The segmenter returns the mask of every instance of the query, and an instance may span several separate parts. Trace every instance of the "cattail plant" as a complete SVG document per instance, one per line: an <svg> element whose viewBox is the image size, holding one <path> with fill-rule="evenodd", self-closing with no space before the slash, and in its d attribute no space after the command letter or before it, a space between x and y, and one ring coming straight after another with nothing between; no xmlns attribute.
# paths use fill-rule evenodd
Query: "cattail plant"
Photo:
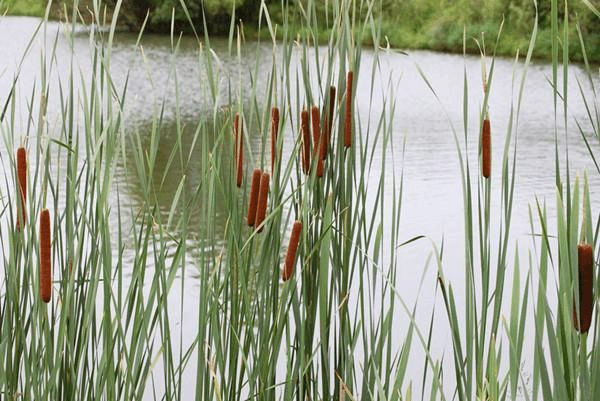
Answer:
<svg viewBox="0 0 600 401"><path fill-rule="evenodd" d="M18 183L17 187L19 192L17 210L17 229L20 230L20 227L25 224L26 218L26 209L27 187L27 160L26 149L23 147L19 147L16 154L17 162L17 177Z"/></svg>
<svg viewBox="0 0 600 401"><path fill-rule="evenodd" d="M40 289L40 296L43 302L48 303L51 299L51 241L50 218L50 214L48 209L42 209L40 216L40 269L39 273Z"/></svg>
<svg viewBox="0 0 600 401"><path fill-rule="evenodd" d="M236 113L234 121L234 130L235 142L234 151L236 162L236 183L238 188L242 186L243 170L243 125L240 125L240 118L238 113Z"/></svg>
<svg viewBox="0 0 600 401"><path fill-rule="evenodd" d="M488 118L485 118L483 122L481 141L482 151L482 174L484 178L489 178L491 171L491 135L490 122Z"/></svg>
<svg viewBox="0 0 600 401"><path fill-rule="evenodd" d="M347 74L346 91L346 98L345 121L345 126L344 145L347 149L352 146L352 108L353 86L353 72L349 70Z"/></svg>
<svg viewBox="0 0 600 401"><path fill-rule="evenodd" d="M298 220L294 222L286 255L282 275L282 280L285 281L289 280L292 276L294 272L294 269L299 242L302 229L302 222Z"/></svg>
<svg viewBox="0 0 600 401"><path fill-rule="evenodd" d="M307 110L303 110L301 114L301 130L303 147L302 148L302 164L304 173L308 174L310 170L310 156L311 148L309 128L309 114Z"/></svg>
<svg viewBox="0 0 600 401"><path fill-rule="evenodd" d="M272 166L271 171L274 172L276 160L277 160L277 141L278 133L280 118L279 107L273 107L271 111L271 164Z"/></svg>
<svg viewBox="0 0 600 401"><path fill-rule="evenodd" d="M587 333L591 325L594 300L593 299L593 283L594 279L593 270L593 248L590 244L584 243L578 244L579 302L579 316L577 316L576 304L573 305L573 322L575 329L582 333Z"/></svg>
<svg viewBox="0 0 600 401"><path fill-rule="evenodd" d="M269 188L270 175L266 172L262 174L259 187L259 191L257 205L256 215L254 224L258 231L261 232L263 228L262 224L265 218L268 200Z"/></svg>
<svg viewBox="0 0 600 401"><path fill-rule="evenodd" d="M258 201L259 197L259 192L261 177L262 173L260 169L254 169L252 177L249 204L247 220L250 227L254 226L256 218Z"/></svg>
<svg viewBox="0 0 600 401"><path fill-rule="evenodd" d="M324 152L323 139L321 134L320 121L320 114L319 109L316 105L311 108L312 124L312 129L314 149L314 156L317 161L317 177L322 177L324 170L324 165L323 161L324 157Z"/></svg>
<svg viewBox="0 0 600 401"><path fill-rule="evenodd" d="M335 86L331 86L329 92L329 102L328 109L324 111L324 116L325 120L324 125L325 128L323 142L324 151L323 154L323 158L326 159L329 152L333 125L334 113L335 106L336 88Z"/></svg>

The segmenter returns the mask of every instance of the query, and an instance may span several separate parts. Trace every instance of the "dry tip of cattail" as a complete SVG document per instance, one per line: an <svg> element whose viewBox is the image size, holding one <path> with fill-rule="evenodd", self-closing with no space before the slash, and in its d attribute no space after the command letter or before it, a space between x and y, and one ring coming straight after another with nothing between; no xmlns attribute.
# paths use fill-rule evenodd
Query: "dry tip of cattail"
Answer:
<svg viewBox="0 0 600 401"><path fill-rule="evenodd" d="M304 173L308 174L310 170L310 156L311 148L309 128L309 114L307 110L303 110L301 113L301 126L303 147L302 150L302 164Z"/></svg>
<svg viewBox="0 0 600 401"><path fill-rule="evenodd" d="M283 282L288 280L293 276L297 252L301 233L302 229L302 223L298 220L294 222L286 255L282 275Z"/></svg>
<svg viewBox="0 0 600 401"><path fill-rule="evenodd" d="M51 274L52 276L51 267L51 241L50 218L50 214L48 209L42 209L40 216L40 269L39 273L40 287L40 296L43 302L48 303L51 299Z"/></svg>
<svg viewBox="0 0 600 401"><path fill-rule="evenodd" d="M27 160L26 149L23 147L19 147L16 154L17 162L17 179L18 183L17 187L19 192L17 210L17 229L20 230L20 227L25 225L26 219L26 210L27 188Z"/></svg>
<svg viewBox="0 0 600 401"><path fill-rule="evenodd" d="M349 70L347 74L346 91L346 98L345 121L345 126L344 145L347 149L352 146L352 108L353 86L353 72Z"/></svg>
<svg viewBox="0 0 600 401"><path fill-rule="evenodd" d="M311 108L312 122L312 129L314 149L314 157L317 161L317 177L323 177L324 167L323 165L324 153L323 136L321 135L320 120L320 116L319 109L316 105Z"/></svg>
<svg viewBox="0 0 600 401"><path fill-rule="evenodd" d="M583 243L578 245L578 265L579 287L579 320L577 315L576 304L573 305L573 322L575 329L582 333L587 333L591 325L594 301L593 296L593 288L594 282L593 267L594 263L593 258L593 247L589 244Z"/></svg>
<svg viewBox="0 0 600 401"><path fill-rule="evenodd" d="M257 209L259 194L259 190L261 178L262 173L260 169L254 169L252 177L250 195L249 201L248 216L247 218L249 226L254 226L256 218Z"/></svg>
<svg viewBox="0 0 600 401"><path fill-rule="evenodd" d="M276 160L277 160L277 141L279 125L280 119L279 108L273 106L271 113L271 162L272 166L271 171L274 172Z"/></svg>
<svg viewBox="0 0 600 401"><path fill-rule="evenodd" d="M482 174L484 178L489 178L491 173L491 134L490 121L486 118L483 122L481 142L482 150Z"/></svg>
<svg viewBox="0 0 600 401"><path fill-rule="evenodd" d="M255 226L260 233L263 228L263 223L266 216L266 212L268 200L269 189L269 185L270 177L266 172L262 174L259 187L259 191L255 221Z"/></svg>
<svg viewBox="0 0 600 401"><path fill-rule="evenodd" d="M243 170L243 159L244 155L243 150L243 126L244 125L240 126L240 121L239 114L236 114L234 122L235 139L236 143L235 147L236 163L236 184L238 188L242 186Z"/></svg>

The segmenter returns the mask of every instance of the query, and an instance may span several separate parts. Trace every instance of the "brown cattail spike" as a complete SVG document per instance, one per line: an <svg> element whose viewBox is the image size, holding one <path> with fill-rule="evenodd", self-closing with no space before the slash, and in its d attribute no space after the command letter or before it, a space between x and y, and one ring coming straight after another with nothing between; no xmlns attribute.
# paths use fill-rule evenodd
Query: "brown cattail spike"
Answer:
<svg viewBox="0 0 600 401"><path fill-rule="evenodd" d="M289 280L292 276L294 272L294 269L298 246L302 229L302 223L299 221L295 221L293 225L292 232L290 238L289 244L286 255L282 276L283 281Z"/></svg>
<svg viewBox="0 0 600 401"><path fill-rule="evenodd" d="M18 201L17 210L17 230L25 223L26 219L26 209L27 187L27 158L26 151L24 147L19 147L16 154L17 160L17 175L19 196L17 197Z"/></svg>
<svg viewBox="0 0 600 401"><path fill-rule="evenodd" d="M238 188L242 186L243 170L243 160L244 156L243 149L243 141L244 143L243 134L243 125L240 124L239 114L236 114L234 122L234 126L235 138L236 143L234 149L236 157L236 184Z"/></svg>
<svg viewBox="0 0 600 401"><path fill-rule="evenodd" d="M314 149L314 158L317 162L317 177L323 177L324 168L323 163L324 155L323 136L321 135L320 120L320 116L319 109L316 105L311 108L312 122L312 129Z"/></svg>
<svg viewBox="0 0 600 401"><path fill-rule="evenodd" d="M345 126L344 145L347 149L352 146L352 110L353 88L353 72L349 70L347 74L346 89L346 98L345 121Z"/></svg>
<svg viewBox="0 0 600 401"><path fill-rule="evenodd" d="M268 203L269 185L270 177L268 173L263 173L261 177L259 188L259 192L255 222L255 226L260 233L263 228L262 224L264 221L266 215L267 203Z"/></svg>
<svg viewBox="0 0 600 401"><path fill-rule="evenodd" d="M303 110L301 114L301 126L303 147L302 156L302 164L304 173L308 174L310 170L310 158L311 148L309 128L309 114L307 110Z"/></svg>
<svg viewBox="0 0 600 401"><path fill-rule="evenodd" d="M594 300L593 299L593 283L594 279L593 268L594 263L593 258L593 246L583 243L578 245L578 262L579 284L579 320L577 317L577 311L575 303L573 306L573 321L575 329L582 333L587 333L591 325Z"/></svg>
<svg viewBox="0 0 600 401"><path fill-rule="evenodd" d="M271 171L274 172L276 160L277 160L277 142L279 125L280 119L279 108L273 107L271 113L271 162L272 166Z"/></svg>
<svg viewBox="0 0 600 401"><path fill-rule="evenodd" d="M335 86L331 86L329 96L329 107L325 115L325 132L323 141L324 145L323 159L326 159L329 152L332 133L335 105L336 90Z"/></svg>
<svg viewBox="0 0 600 401"><path fill-rule="evenodd" d="M50 218L50 214L48 209L42 209L40 216L40 278L40 296L43 302L48 303L51 299L51 283L52 277L51 266L51 241Z"/></svg>
<svg viewBox="0 0 600 401"><path fill-rule="evenodd" d="M249 226L254 226L257 210L261 177L262 173L260 169L254 169L252 177L250 195L248 212L248 216L247 218Z"/></svg>
<svg viewBox="0 0 600 401"><path fill-rule="evenodd" d="M484 178L489 178L491 173L491 134L490 121L486 118L483 122L481 142L482 150L482 174Z"/></svg>

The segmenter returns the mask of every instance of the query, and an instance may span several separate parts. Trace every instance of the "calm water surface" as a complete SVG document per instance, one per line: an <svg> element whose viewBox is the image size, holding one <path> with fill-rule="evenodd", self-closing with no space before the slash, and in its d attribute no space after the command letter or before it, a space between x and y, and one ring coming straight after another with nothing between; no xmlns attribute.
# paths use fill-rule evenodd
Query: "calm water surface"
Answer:
<svg viewBox="0 0 600 401"><path fill-rule="evenodd" d="M443 265L446 276L459 290L464 282L463 209L459 164L451 126L463 137L463 75L465 67L469 85L469 163L476 170L479 111L482 103L480 58L413 50L409 56L392 53L380 53L372 103L367 95L371 90L371 75L374 53L364 50L355 106L362 124L376 121L383 109L381 90L393 86L396 105L393 133L393 157L386 157L385 173L389 177L405 174L400 241L422 234L439 245L443 239L445 251ZM128 94L125 117L125 129L130 134L139 133L142 141L149 141L153 115L164 105L164 116L155 179L165 181L156 194L166 215L183 172L172 168L165 179L164 170L177 137L176 115L183 121L183 145L190 145L193 129L201 119L209 118L212 114L204 73L200 67L197 42L183 37L176 59L177 75L173 74L174 60L169 37L147 35L141 42L143 50L136 46L136 36L121 34L115 38L112 63L112 76L120 89L128 77ZM532 246L528 209L538 199L547 202L551 224L555 219L554 130L553 92L550 86L551 66L545 63L534 63L529 69L514 139L517 143L517 167L512 224L512 242L519 241L519 249L524 266ZM500 175L501 157L512 107L516 107L522 68L509 59L499 59L496 63L489 102L494 154L492 216L499 216L500 200ZM585 109L576 83L579 78L585 91L590 91L580 67L572 66L569 76L569 138L565 140L563 130L559 131L561 147L568 141L572 176L589 173L594 216L598 216L600 204L600 179L574 124L575 118L588 130ZM259 93L266 92L265 84L272 58L272 46L249 43L242 48L243 66L239 67L229 54L227 41L214 40L212 46L219 60L221 92L228 93L230 84L238 85L237 77L242 76L242 92L250 90L249 72L257 63L265 65L264 75L257 76ZM0 23L0 99L4 102L22 54L39 20L24 18L1 18ZM426 261L432 250L430 241L421 241L402 248L397 288L409 305L415 302ZM143 206L143 198L133 165L121 164L115 174L121 205L136 210ZM39 80L41 39L37 39L23 64L19 78L20 100L28 97L35 82ZM48 42L57 37L57 57L53 73L64 80L68 78L70 59L69 39L60 32L57 24L48 24ZM90 73L89 38L84 32L74 37L75 69L82 78ZM427 317L434 303L432 287L435 282L435 268L430 266L418 306ZM218 232L224 226L226 211L221 209L217 221L201 222L197 211L192 211L192 227L215 223ZM194 165L200 166L201 160L194 158L185 186L185 191L193 192L200 181L199 174L194 175ZM376 151L371 177L377 178L381 170L381 151ZM259 154L263 140L257 135L250 135L253 153ZM434 345L434 353L449 352L451 344L449 339ZM58 101L49 99L49 120L57 117ZM183 316L198 316L193 303L184 303ZM188 297L196 293L196 281L187 279L185 284ZM288 126L284 149L291 149L295 138ZM419 74L417 65L422 69L436 92L437 99ZM192 249L202 249L202 233L199 229L191 237L198 242ZM197 278L197 267L189 257L191 267L186 269L186 275ZM194 319L187 319L183 330L194 330ZM218 106L226 107L229 99L218 99ZM498 233L499 220L494 220L492 231ZM393 194L389 185L385 196L391 201ZM174 319L183 320L177 306ZM593 148L598 151L598 142L592 141ZM24 108L18 118L24 120ZM174 82L180 83L176 93Z"/></svg>

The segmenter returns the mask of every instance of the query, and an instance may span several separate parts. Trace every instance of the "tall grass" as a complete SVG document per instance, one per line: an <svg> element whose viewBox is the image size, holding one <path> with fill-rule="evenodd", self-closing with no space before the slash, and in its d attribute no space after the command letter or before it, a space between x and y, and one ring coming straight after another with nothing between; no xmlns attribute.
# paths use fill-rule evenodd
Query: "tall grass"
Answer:
<svg viewBox="0 0 600 401"><path fill-rule="evenodd" d="M120 5L118 0L108 30L89 27L91 75L81 74L75 66L74 24L63 27L72 52L67 79L55 74L57 37L47 37L45 19L34 34L46 42L40 54L40 77L31 93L20 92L18 69L1 115L0 129L7 152L0 155L5 172L0 201L0 238L3 256L0 308L0 398L53 399L347 400L507 400L600 400L600 337L597 295L590 331L580 334L573 323L573 311L580 311L578 245L585 242L596 249L600 218L594 222L587 177L572 179L567 148L561 149L559 135L573 135L568 105L568 12L559 24L558 0L552 0L553 60L551 82L555 111L556 232L551 232L545 200L532 200L530 219L533 244L512 244L511 227L515 183L520 173L517 163L520 110L537 33L535 18L526 57L515 56L512 108L502 144L487 104L494 89L495 49L481 42L484 92L464 68L463 132L449 121L456 147L464 215L464 285L447 280L443 243L432 242L432 258L438 270L434 281L423 275L422 287L444 305L445 317L417 316L417 305L408 305L397 285L402 279L400 248L425 237L400 238L404 177L393 142L396 105L394 84L375 91L386 39L380 30L381 2L374 0L333 0L325 21L317 17L317 1L283 2L283 25L275 26L263 1L258 24L269 32L273 58L266 76L259 63L244 69L241 48L265 44L244 42L243 28L232 19L227 52L239 65L228 75L206 32L194 31L203 78L201 95L210 100L210 111L200 115L192 128L183 126L177 63L182 38L172 30L169 79L174 91L176 137L172 148L164 149L165 104L147 103L153 108L150 130L127 129L128 78L120 85L111 74L111 55ZM585 63L594 98L584 98L589 122L576 121L577 133L596 162L599 119L592 67ZM119 167L134 171L143 205L136 209L121 202L121 184L114 174ZM157 201L171 170L181 172L167 211ZM28 150L27 176L24 181L13 150L22 145ZM361 63L365 35L374 44L372 65ZM481 159L501 152L501 164L484 173ZM445 340L447 332L451 343L446 355L436 355L431 344ZM93 1L94 21L104 23L104 3ZM361 82L371 88L367 101L356 102ZM596 251L593 272L594 294L600 291ZM165 171L157 171L159 152L168 153ZM480 110L469 110L469 95L481 98ZM27 124L21 124L18 117L24 97ZM48 101L58 106L58 116L48 117ZM143 61L143 26L136 44ZM222 230L214 223L225 210L226 221ZM185 315L188 304L195 304L198 316ZM473 112L479 116L479 127L468 126ZM324 31L330 33L325 46L317 44ZM51 270L51 297L47 296L48 266ZM184 1L177 8L192 20ZM185 271L196 268L193 286ZM490 143L480 135L488 123ZM520 250L531 247L524 265ZM260 149L252 148L251 138L259 138ZM190 190L191 175L201 178ZM68 21L77 22L80 17L75 10ZM434 97L436 91L419 68ZM361 110L373 118L361 122ZM420 377L414 366L424 364ZM374 104L380 92L382 108Z"/></svg>

